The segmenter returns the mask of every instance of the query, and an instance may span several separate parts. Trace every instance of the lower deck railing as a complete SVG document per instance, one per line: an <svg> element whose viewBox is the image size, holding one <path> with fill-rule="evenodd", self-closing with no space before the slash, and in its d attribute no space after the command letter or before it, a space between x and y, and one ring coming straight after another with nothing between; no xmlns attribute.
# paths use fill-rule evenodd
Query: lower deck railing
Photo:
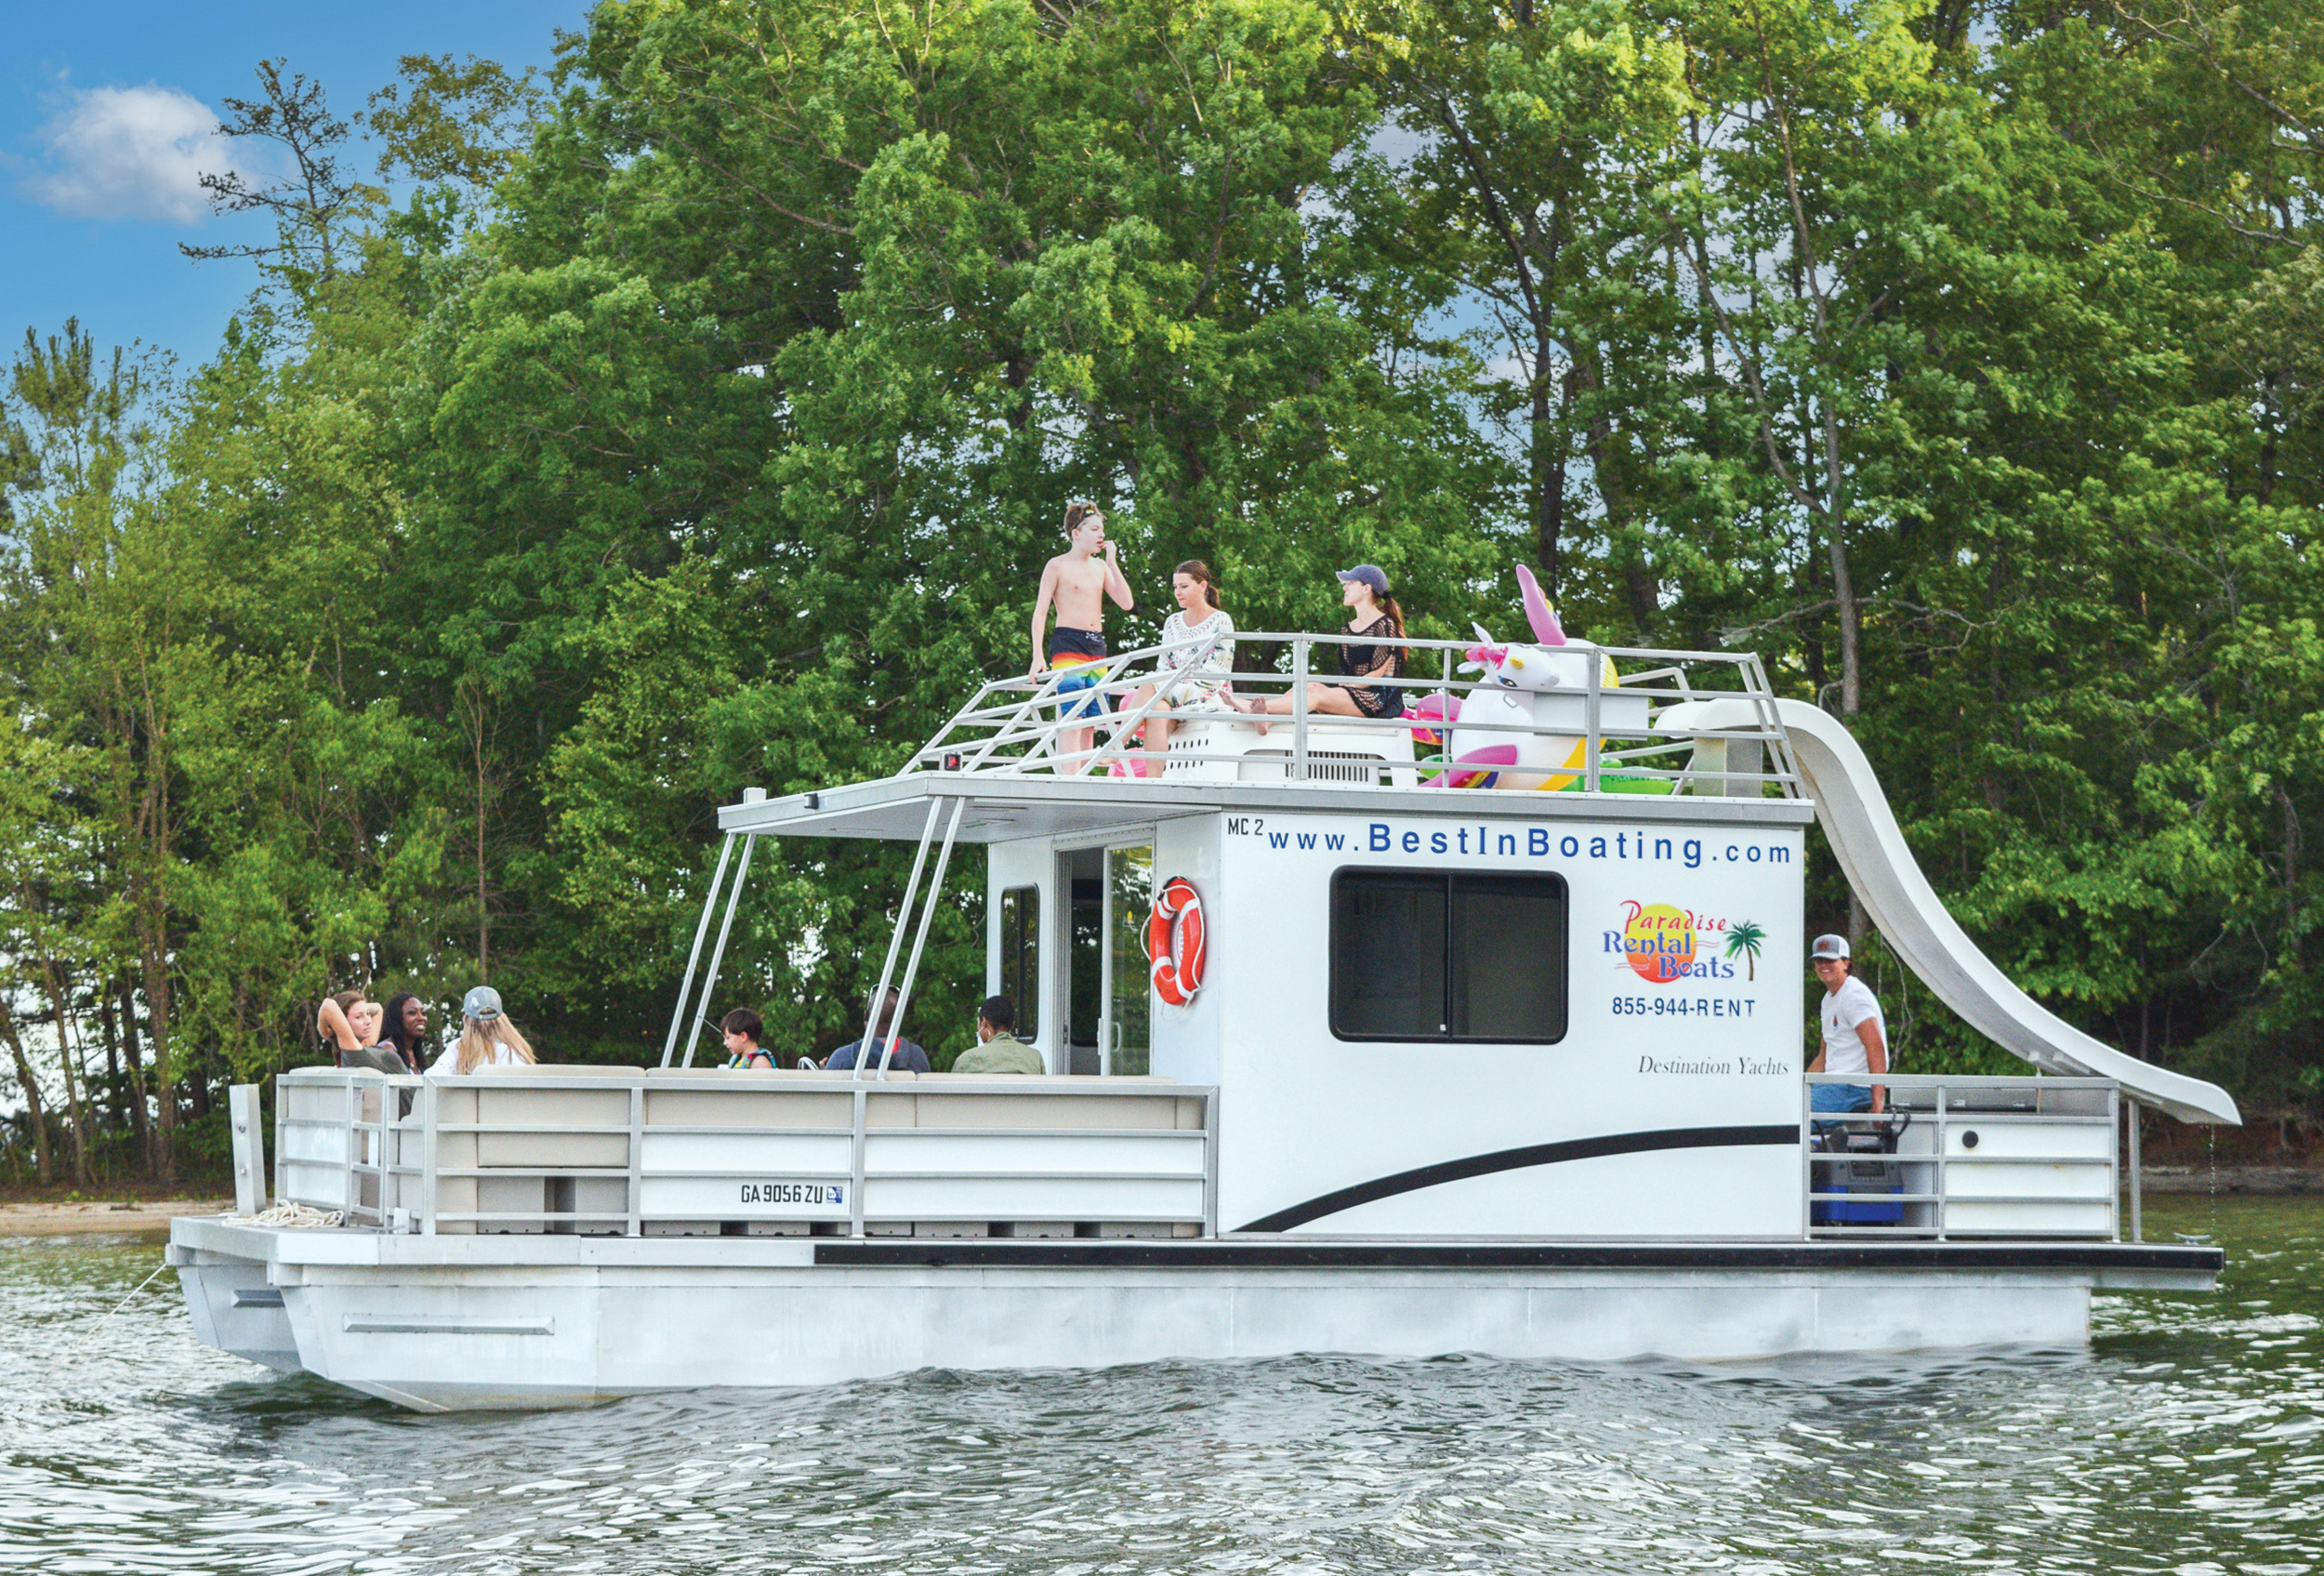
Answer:
<svg viewBox="0 0 2324 1576"><path fill-rule="evenodd" d="M1215 1231L1213 1091L1160 1080L951 1077L861 1080L838 1075L627 1072L562 1067L477 1074L451 1081L310 1068L277 1079L276 1197L343 1214L348 1224L432 1234L565 1233L640 1236L1200 1236Z"/></svg>
<svg viewBox="0 0 2324 1576"><path fill-rule="evenodd" d="M349 1225L433 1234L1030 1237L1217 1235L1217 1102L1213 1089L1144 1079L891 1077L539 1067L436 1079L309 1068L277 1079L276 1198L341 1213ZM1810 1238L2119 1238L2119 1086L2102 1079L1810 1075L1807 1085L1879 1085L1886 1100L1882 1113L1803 1113L1801 1124L1802 1235Z"/></svg>
<svg viewBox="0 0 2324 1576"><path fill-rule="evenodd" d="M1807 1113L1802 1117L1802 1160L1811 1237L2119 1238L2119 1138L2121 1093L2115 1080L2092 1078L1982 1078L1917 1075L1811 1074L1808 1086L1880 1087L1886 1096L1883 1113Z"/></svg>

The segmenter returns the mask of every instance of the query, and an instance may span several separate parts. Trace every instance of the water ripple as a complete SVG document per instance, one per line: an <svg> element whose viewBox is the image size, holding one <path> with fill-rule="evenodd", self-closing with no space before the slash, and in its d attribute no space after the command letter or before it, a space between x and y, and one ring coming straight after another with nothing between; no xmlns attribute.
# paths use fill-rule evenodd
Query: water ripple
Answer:
<svg viewBox="0 0 2324 1576"><path fill-rule="evenodd" d="M935 1372L818 1390L650 1396L583 1413L418 1418L304 1377L271 1377L195 1343L169 1278L99 1321L158 1262L155 1245L115 1239L0 1243L0 1358L15 1380L0 1398L0 1567L68 1571L461 1572L1113 1572L1792 1571L1957 1568L1976 1572L2089 1570L2297 1576L2324 1560L2324 1210L2294 1199L2157 1206L2154 1233L2200 1225L2228 1242L2234 1269L2221 1296L2102 1299L2092 1349L1706 1367L1309 1358L995 1375Z"/></svg>

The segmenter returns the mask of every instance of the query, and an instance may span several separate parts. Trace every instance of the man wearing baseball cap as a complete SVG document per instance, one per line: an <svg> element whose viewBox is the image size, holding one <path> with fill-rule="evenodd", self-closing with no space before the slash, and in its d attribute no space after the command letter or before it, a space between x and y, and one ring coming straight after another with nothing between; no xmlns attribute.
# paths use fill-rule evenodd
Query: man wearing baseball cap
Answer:
<svg viewBox="0 0 2324 1576"><path fill-rule="evenodd" d="M1828 993L1820 1005L1823 1048L1807 1068L1810 1073L1882 1075L1889 1070L1883 1014L1871 990L1853 975L1849 944L1843 936L1829 934L1816 937L1811 951L1813 969ZM1884 1091L1880 1085L1818 1084L1810 1086L1810 1110L1816 1113L1881 1112L1884 1106Z"/></svg>

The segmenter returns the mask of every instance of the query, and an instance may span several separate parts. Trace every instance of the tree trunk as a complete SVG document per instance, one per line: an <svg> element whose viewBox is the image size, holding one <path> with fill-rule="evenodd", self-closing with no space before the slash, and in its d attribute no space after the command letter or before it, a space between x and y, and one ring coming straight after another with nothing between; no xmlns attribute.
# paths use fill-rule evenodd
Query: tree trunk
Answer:
<svg viewBox="0 0 2324 1576"><path fill-rule="evenodd" d="M1828 517L1829 544L1835 600L1838 605L1841 652L1841 716L1851 727L1861 708L1858 612L1843 531L1838 517ZM1860 944L1868 931L1868 921L1860 898L1851 883L1849 894L1847 934L1852 948Z"/></svg>
<svg viewBox="0 0 2324 1576"><path fill-rule="evenodd" d="M149 1123L147 1081L139 1040L133 989L125 979L119 985L119 1002L125 1055L128 1076L130 1123L136 1148L149 1175L154 1172L152 1138Z"/></svg>
<svg viewBox="0 0 2324 1576"><path fill-rule="evenodd" d="M43 985L49 1000L57 1040L58 1059L64 1079L72 1146L74 1180L78 1185L88 1186L92 1181L88 1159L89 1138L87 1111L75 1073L64 996L55 965L44 957L42 963Z"/></svg>
<svg viewBox="0 0 2324 1576"><path fill-rule="evenodd" d="M33 1138L37 1179L42 1185L53 1181L53 1166L44 1108L38 1082L19 1037L14 1017L4 1002L0 1002L0 1036L5 1036L20 1085L24 1093L28 1119Z"/></svg>
<svg viewBox="0 0 2324 1576"><path fill-rule="evenodd" d="M1537 359L1530 395L1529 486L1536 540L1536 565L1552 602L1557 595L1559 542L1562 527L1564 469L1562 453L1553 462L1551 454L1551 407L1543 361ZM1537 343L1538 359L1547 347Z"/></svg>
<svg viewBox="0 0 2324 1576"><path fill-rule="evenodd" d="M1591 418L1585 432L1585 446L1604 508L1609 546L1619 555L1618 563L1627 606L1638 641L1648 640L1659 611L1659 586L1642 543L1620 544L1626 527L1640 514L1618 472L1611 420L1601 414ZM1602 380L1585 372L1589 388L1602 387Z"/></svg>
<svg viewBox="0 0 2324 1576"><path fill-rule="evenodd" d="M2300 817L2293 798L2279 785L2276 790L2280 813L2285 931L2281 945L2283 957L2295 971L2301 967L2301 906L2299 894L2303 843Z"/></svg>
<svg viewBox="0 0 2324 1576"><path fill-rule="evenodd" d="M1849 556L1841 522L1831 517L1828 521L1829 544L1835 601L1838 607L1842 669L1841 713L1843 722L1855 719L1861 710L1861 680L1859 652L1859 609L1854 591Z"/></svg>
<svg viewBox="0 0 2324 1576"><path fill-rule="evenodd" d="M119 1038L111 994L100 985L97 994L101 1036L104 1043L107 1063L109 1105L115 1131L125 1130L128 1125L127 1102L122 1070Z"/></svg>
<svg viewBox="0 0 2324 1576"><path fill-rule="evenodd" d="M158 1119L154 1140L154 1178L165 1182L175 1179L175 1132L177 1114L176 1080L169 1065L170 988L165 954L157 953L149 943L143 963L149 1034L152 1045Z"/></svg>

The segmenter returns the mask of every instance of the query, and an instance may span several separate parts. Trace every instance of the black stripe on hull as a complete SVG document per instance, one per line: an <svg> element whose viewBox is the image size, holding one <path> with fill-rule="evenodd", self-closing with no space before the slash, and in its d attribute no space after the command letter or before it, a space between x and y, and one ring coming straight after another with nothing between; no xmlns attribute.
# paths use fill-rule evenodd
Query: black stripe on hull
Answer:
<svg viewBox="0 0 2324 1576"><path fill-rule="evenodd" d="M1509 1171L1618 1155L1694 1148L1799 1145L1801 1133L1797 1125L1774 1125L1691 1128L1617 1134L1519 1147L1421 1167L1334 1191L1257 1220L1240 1229L1248 1232L1283 1232L1359 1205L1446 1183Z"/></svg>

